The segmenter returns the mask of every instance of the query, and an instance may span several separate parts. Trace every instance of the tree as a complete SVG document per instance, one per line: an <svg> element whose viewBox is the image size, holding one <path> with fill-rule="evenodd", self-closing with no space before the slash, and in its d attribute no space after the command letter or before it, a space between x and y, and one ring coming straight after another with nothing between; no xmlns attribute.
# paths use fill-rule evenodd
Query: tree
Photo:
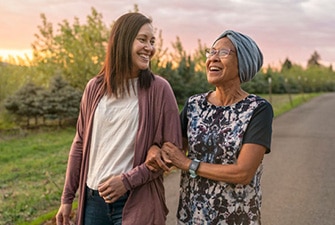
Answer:
<svg viewBox="0 0 335 225"><path fill-rule="evenodd" d="M7 98L5 102L5 108L10 112L17 116L18 120L21 120L22 118L26 118L26 124L28 128L30 125L30 119L34 117L36 126L38 122L37 120L39 116L43 115L43 110L41 98L41 94L44 89L38 86L33 83L28 83L21 88L13 95Z"/></svg>
<svg viewBox="0 0 335 225"><path fill-rule="evenodd" d="M318 54L315 50L313 54L312 54L310 59L308 60L307 67L317 66L318 68L321 64L320 65L319 61L321 58L319 54Z"/></svg>
<svg viewBox="0 0 335 225"><path fill-rule="evenodd" d="M194 64L191 59L191 58L186 52L183 47L179 37L177 37L175 42L171 44L173 45L174 52L170 52L171 62L167 64L167 68L173 71L169 73L165 73L165 76L170 83L174 91L178 103L182 103L188 95L190 90L189 83L191 79L195 72L195 68Z"/></svg>
<svg viewBox="0 0 335 225"><path fill-rule="evenodd" d="M50 119L58 119L58 125L61 126L64 119L69 119L76 118L78 114L79 110L79 106L82 93L77 90L71 86L60 76L56 76L51 80L49 90L44 92L44 103L43 105L44 117Z"/></svg>
<svg viewBox="0 0 335 225"><path fill-rule="evenodd" d="M205 72L206 70L206 52L207 46L202 44L200 39L199 41L198 39L198 49L196 49L193 55L193 59L195 66L196 71L200 71Z"/></svg>
<svg viewBox="0 0 335 225"><path fill-rule="evenodd" d="M251 81L244 83L242 83L242 88L246 91L250 93L260 94L264 93L268 93L269 87L268 76L259 72L255 76Z"/></svg>
<svg viewBox="0 0 335 225"><path fill-rule="evenodd" d="M9 96L13 94L17 89L21 87L26 80L26 75L28 75L29 68L27 66L19 65L15 65L7 63L0 63L0 104Z"/></svg>
<svg viewBox="0 0 335 225"><path fill-rule="evenodd" d="M53 26L52 23L48 22L45 15L41 13L42 25L38 26L40 34L36 34L34 35L36 39L32 44L33 54L32 64L36 69L36 71L33 82L41 84L47 84L50 79L52 75L56 73L58 66L54 58L56 55L55 51L56 47L54 36Z"/></svg>
<svg viewBox="0 0 335 225"><path fill-rule="evenodd" d="M167 55L167 53L168 49L163 47L163 42L162 33L161 29L158 33L158 37L156 39L155 48L156 52L151 61L151 69L154 73L159 74L161 74L161 69L165 67L168 60Z"/></svg>
<svg viewBox="0 0 335 225"><path fill-rule="evenodd" d="M71 84L71 86L83 89L89 79L98 73L101 68L103 61L109 33L108 28L102 21L102 15L93 8L91 10L91 15L87 15L87 24L80 24L79 19L75 18L72 26L67 20L63 20L59 25L58 34L54 34L52 24L48 22L44 14L41 15L42 21L42 25L38 27L40 34L34 34L37 39L32 45L34 54L33 62L38 68L40 79L43 79L45 84L53 76L56 74L63 74L64 78Z"/></svg>
<svg viewBox="0 0 335 225"><path fill-rule="evenodd" d="M282 71L288 70L292 68L292 63L287 57L286 59L282 65Z"/></svg>
<svg viewBox="0 0 335 225"><path fill-rule="evenodd" d="M82 93L71 86L60 76L56 76L51 80L49 89L45 89L36 85L33 83L28 83L11 96L6 99L5 104L5 108L11 113L15 115L18 122L26 118L26 126L29 127L31 118L35 118L35 125L38 125L38 118L43 118L43 122L44 124L46 119L57 119L60 127L65 119L72 119L77 117L79 110L79 106Z"/></svg>

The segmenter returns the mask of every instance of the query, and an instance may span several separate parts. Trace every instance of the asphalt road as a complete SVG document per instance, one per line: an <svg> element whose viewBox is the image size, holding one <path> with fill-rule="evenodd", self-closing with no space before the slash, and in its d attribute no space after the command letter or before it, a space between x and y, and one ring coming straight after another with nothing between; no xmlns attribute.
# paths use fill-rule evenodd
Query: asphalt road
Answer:
<svg viewBox="0 0 335 225"><path fill-rule="evenodd" d="M264 170L262 178L263 201L262 210L262 225L335 225L335 168L335 93L326 93L276 118L273 123L272 152L264 157ZM165 177L165 183L167 203L170 210L167 220L167 225L175 225L176 221L175 216L178 203L179 171L175 171Z"/></svg>

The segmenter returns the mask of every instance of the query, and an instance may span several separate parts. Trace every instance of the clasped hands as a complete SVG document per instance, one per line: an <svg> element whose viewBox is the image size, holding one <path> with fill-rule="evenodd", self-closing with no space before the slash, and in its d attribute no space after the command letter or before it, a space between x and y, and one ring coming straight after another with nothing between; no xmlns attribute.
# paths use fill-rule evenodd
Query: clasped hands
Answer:
<svg viewBox="0 0 335 225"><path fill-rule="evenodd" d="M160 170L169 171L173 164L179 168L184 159L187 158L182 150L181 150L173 144L169 142L163 144L162 148L160 148L156 145L151 146L148 152L145 164L150 171L156 172ZM121 175L116 176L112 176L103 182L98 186L98 190L101 197L103 197L106 203L113 203L127 192L127 191L122 181Z"/></svg>
<svg viewBox="0 0 335 225"><path fill-rule="evenodd" d="M145 164L150 171L156 172L160 170L169 171L173 165L179 168L180 165L186 157L185 153L180 149L170 142L165 142L162 147L163 148L160 148L156 145L151 146L148 152Z"/></svg>

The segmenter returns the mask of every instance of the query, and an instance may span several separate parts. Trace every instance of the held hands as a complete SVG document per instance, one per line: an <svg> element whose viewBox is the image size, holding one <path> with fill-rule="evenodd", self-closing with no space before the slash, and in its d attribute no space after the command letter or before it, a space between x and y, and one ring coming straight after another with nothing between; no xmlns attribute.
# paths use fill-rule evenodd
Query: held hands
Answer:
<svg viewBox="0 0 335 225"><path fill-rule="evenodd" d="M167 159L167 160L180 169L185 170L189 169L188 168L188 164L187 163L189 160L185 154L185 152L180 149L170 142L165 142L162 147L162 151L165 156Z"/></svg>
<svg viewBox="0 0 335 225"><path fill-rule="evenodd" d="M162 147L161 150L158 146L154 145L150 147L145 163L148 169L154 172L156 172L161 169L165 171L169 171L171 166L173 165L181 169L186 170L188 169L189 161L190 161L185 154L185 152L170 142L165 142Z"/></svg>
<svg viewBox="0 0 335 225"><path fill-rule="evenodd" d="M152 146L151 146L148 152L145 164L150 171L156 172L162 169L165 171L169 171L169 166L171 166L171 162L166 155L158 146L154 145Z"/></svg>
<svg viewBox="0 0 335 225"><path fill-rule="evenodd" d="M102 183L100 185L99 183L98 189L100 196L103 197L106 203L112 203L119 199L120 197L124 195L127 191L122 181L121 175L117 175L119 176L113 176L108 179Z"/></svg>

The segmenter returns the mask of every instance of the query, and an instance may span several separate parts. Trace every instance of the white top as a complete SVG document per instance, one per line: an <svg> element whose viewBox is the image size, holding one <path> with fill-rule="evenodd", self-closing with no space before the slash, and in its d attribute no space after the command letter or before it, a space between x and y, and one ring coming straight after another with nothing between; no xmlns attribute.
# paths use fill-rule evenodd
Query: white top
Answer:
<svg viewBox="0 0 335 225"><path fill-rule="evenodd" d="M118 98L112 97L108 98L106 94L101 100L98 105L94 115L91 146L87 182L87 186L92 189L97 190L100 183L113 175L117 175L131 170L133 166L134 148L135 139L138 127L138 114L137 79L134 79L134 89L130 84L130 96L126 95Z"/></svg>

